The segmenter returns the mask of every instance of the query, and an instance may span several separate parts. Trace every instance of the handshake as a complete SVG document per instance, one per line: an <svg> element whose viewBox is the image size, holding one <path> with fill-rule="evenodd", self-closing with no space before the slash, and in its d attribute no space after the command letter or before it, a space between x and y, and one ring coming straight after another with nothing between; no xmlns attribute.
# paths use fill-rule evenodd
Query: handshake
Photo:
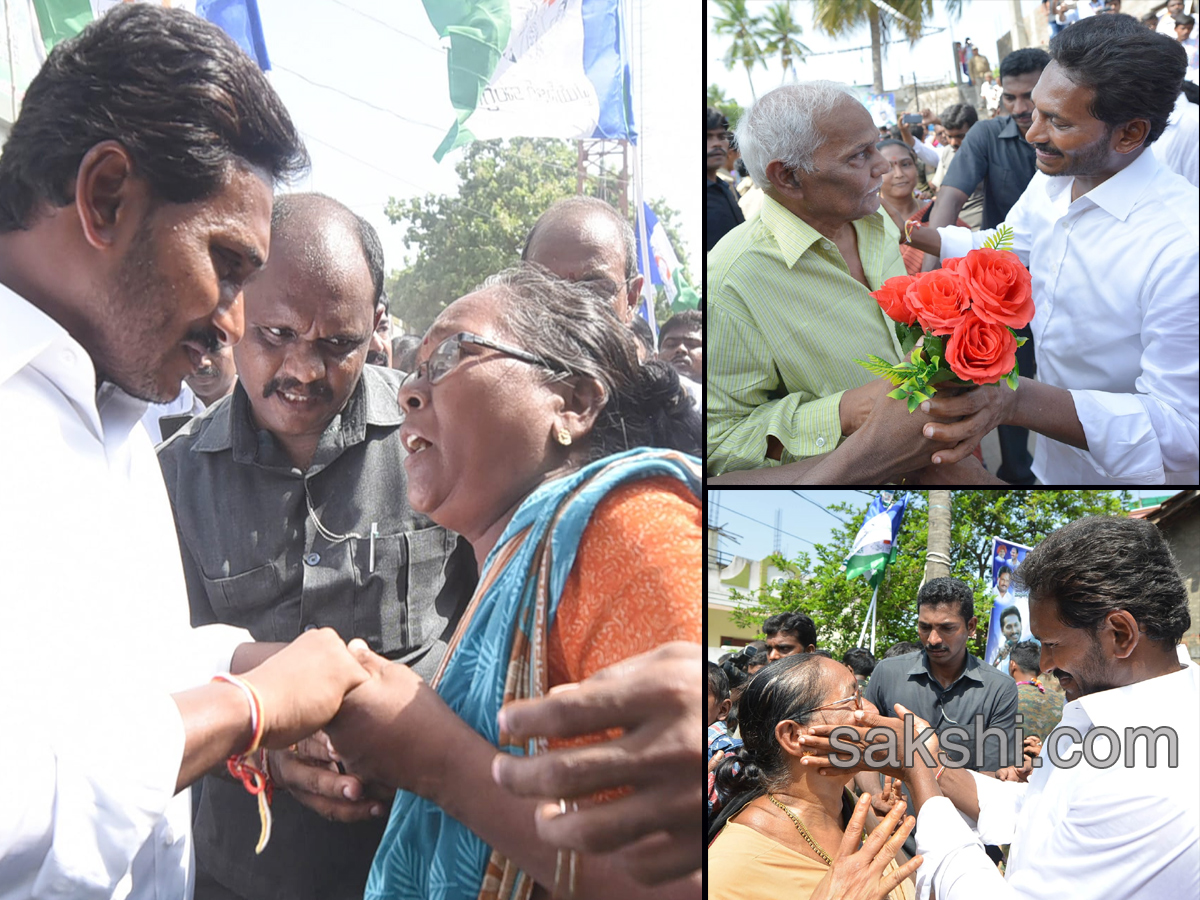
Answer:
<svg viewBox="0 0 1200 900"><path fill-rule="evenodd" d="M618 727L623 732L614 740L519 758L498 752L459 718L423 679L406 666L379 657L359 638L345 644L331 628L308 631L241 676L262 699L262 746L268 748L267 767L273 780L314 811L332 821L353 822L384 816L397 789L409 790L443 806L444 792L481 774L466 769L476 759L485 779L511 796L541 800L533 817L538 838L554 847L607 855L640 883L655 884L700 871L703 848L694 838L704 785L696 775L702 755L697 645L675 642L609 667L578 684L559 686L544 697L515 702L500 709L499 730L516 741L594 734ZM620 787L634 789L611 801L563 813L558 798L579 798Z"/></svg>

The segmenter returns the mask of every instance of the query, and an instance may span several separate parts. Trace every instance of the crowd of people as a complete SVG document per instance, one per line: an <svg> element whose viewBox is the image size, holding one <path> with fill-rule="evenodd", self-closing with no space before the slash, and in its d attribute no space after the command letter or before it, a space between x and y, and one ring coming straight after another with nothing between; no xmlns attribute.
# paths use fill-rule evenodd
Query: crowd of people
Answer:
<svg viewBox="0 0 1200 900"><path fill-rule="evenodd" d="M940 900L1012 900L1044 896L1047 889L1080 900L1194 896L1200 889L1200 671L1180 642L1190 623L1187 592L1160 532L1145 520L1093 516L1051 532L1024 560L1015 575L1029 591L1034 640L1018 641L999 670L973 655L967 645L979 632L972 589L955 576L925 582L915 598L917 643L896 642L878 659L866 648L847 649L839 661L819 646L813 619L797 610L766 619L761 640L707 664L709 897L724 900L770 894L826 900L877 900L935 896ZM1169 731L1178 740L1170 763L1168 746L1150 747ZM884 753L890 740L897 747L924 746L929 752ZM832 744L832 729L842 726L841 744ZM1145 733L1140 750L1128 733Z"/></svg>
<svg viewBox="0 0 1200 900"><path fill-rule="evenodd" d="M159 900L337 900L355 898L700 897L701 847L696 841L701 565L698 375L702 364L701 316L684 312L663 324L659 346L643 345L631 325L640 290L630 225L604 202L573 199L551 205L532 227L521 258L445 308L425 333L392 340L379 237L361 217L326 195L274 191L309 162L298 129L262 72L223 31L187 11L142 3L120 5L53 49L29 88L0 160L0 416L12 426L0 448L4 516L0 717L0 897Z"/></svg>
<svg viewBox="0 0 1200 900"><path fill-rule="evenodd" d="M984 107L1002 113L983 118L969 101L882 129L845 85L829 81L804 82L771 90L741 114L735 132L714 108L706 112L708 292L716 311L707 371L706 472L712 484L851 483L1111 484L1196 483L1200 467L1194 337L1198 330L1197 186L1200 182L1200 100L1187 76L1195 59L1181 0L1172 0L1171 35L1119 13L1078 16L1043 48L1024 48L1002 58L994 86L986 58L973 52ZM1019 383L1014 391L1001 382L926 401L913 413L887 393L895 386L853 362L873 356L895 365L904 356L893 324L870 295L892 277L928 272L983 245L1002 226L1012 231L1012 250L1031 275L1035 312L1029 325L1016 330ZM719 177L733 141L746 175L733 188ZM994 471L983 468L980 440L995 430L1001 458Z"/></svg>

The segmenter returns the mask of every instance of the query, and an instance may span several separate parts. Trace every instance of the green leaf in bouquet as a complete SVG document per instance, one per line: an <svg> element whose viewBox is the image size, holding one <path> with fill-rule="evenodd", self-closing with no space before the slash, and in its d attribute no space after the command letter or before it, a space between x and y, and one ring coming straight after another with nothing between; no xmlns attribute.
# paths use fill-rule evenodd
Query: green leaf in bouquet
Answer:
<svg viewBox="0 0 1200 900"><path fill-rule="evenodd" d="M931 399L931 395L923 392L919 390L913 392L913 397L917 398L918 402L923 402Z"/></svg>
<svg viewBox="0 0 1200 900"><path fill-rule="evenodd" d="M955 379L956 377L952 371L948 369L940 369L928 378L928 382L930 385L945 381Z"/></svg>
<svg viewBox="0 0 1200 900"><path fill-rule="evenodd" d="M886 394L887 397L895 399L904 399L908 394L906 390L902 387L900 387Z"/></svg>
<svg viewBox="0 0 1200 900"><path fill-rule="evenodd" d="M1019 369L1019 363L1015 362L1013 370L1005 377L1004 382L1014 391L1018 389Z"/></svg>
<svg viewBox="0 0 1200 900"><path fill-rule="evenodd" d="M1023 346L1028 340L1028 338L1023 336L1016 336L1016 343L1018 347Z"/></svg>
<svg viewBox="0 0 1200 900"><path fill-rule="evenodd" d="M918 394L914 393L908 396L907 405L908 412L911 413L917 408L921 401L917 399Z"/></svg>
<svg viewBox="0 0 1200 900"><path fill-rule="evenodd" d="M928 356L931 362L936 358L940 358L943 354L944 342L944 338L932 335L927 337L923 346L925 355Z"/></svg>
<svg viewBox="0 0 1200 900"><path fill-rule="evenodd" d="M1012 250L1012 242L1013 232L1012 228L1002 223L996 230L992 236L985 241L983 247L988 249L1007 250Z"/></svg>
<svg viewBox="0 0 1200 900"><path fill-rule="evenodd" d="M902 373L904 367L894 365L874 355L869 355L867 362L855 359L854 361L865 368L876 376L885 378L895 384L901 384L905 379L906 375Z"/></svg>
<svg viewBox="0 0 1200 900"><path fill-rule="evenodd" d="M902 354L906 357L909 355L915 346L917 341L923 333L923 330L918 326L907 327L903 326L898 326L898 333L901 329L906 333L900 338Z"/></svg>

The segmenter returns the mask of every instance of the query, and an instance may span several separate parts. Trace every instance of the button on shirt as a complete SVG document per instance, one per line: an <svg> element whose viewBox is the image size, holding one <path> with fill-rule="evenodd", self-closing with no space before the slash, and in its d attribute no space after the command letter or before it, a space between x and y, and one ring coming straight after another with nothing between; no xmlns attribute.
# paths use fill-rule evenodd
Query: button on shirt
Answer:
<svg viewBox="0 0 1200 900"><path fill-rule="evenodd" d="M982 180L984 187L981 227L992 228L1001 223L1026 188L1036 172L1036 153L1021 134L1012 116L1002 116L979 121L970 128L942 180L943 184L971 194Z"/></svg>
<svg viewBox="0 0 1200 900"><path fill-rule="evenodd" d="M1072 203L1073 177L1051 177L1038 172L1005 221L1014 231L1013 251L1030 270L1036 311L1031 324L1040 381L1070 390L1090 450L1086 451L1038 436L1032 469L1044 484L1195 484L1200 478L1198 451L1198 287L1200 195L1196 187L1162 166L1152 153L1144 152L1124 169ZM942 227L942 259L957 257L982 244L992 233Z"/></svg>
<svg viewBox="0 0 1200 900"><path fill-rule="evenodd" d="M95 368L86 350L52 319L6 287L0 286L0 417L7 427L0 449L0 674L0 697L0 897L90 900L131 897L139 900L177 900L192 893L190 791L174 792L184 748L184 726L170 694L205 684L215 673L228 671L234 648L251 638L244 630L218 625L192 630L168 499L150 440L138 423L147 406L107 382L97 390Z"/></svg>
<svg viewBox="0 0 1200 900"><path fill-rule="evenodd" d="M433 675L477 579L470 544L409 508L399 432L398 372L367 365L345 408L326 427L307 472L297 469L272 434L255 429L246 392L241 385L159 447L159 458L176 515L193 623L219 621L244 626L260 641L291 641L310 627L333 627L344 640L361 637L379 654L406 663L426 679ZM260 857L253 853L260 825L256 809L239 783L212 775L206 778L195 826L197 866L244 897L313 900L359 899L386 820L347 825L329 822L278 792L272 842Z"/></svg>
<svg viewBox="0 0 1200 900"><path fill-rule="evenodd" d="M769 196L758 216L737 228L709 255L707 263L707 474L780 464L765 457L768 434L782 441L784 463L834 450L842 436L838 411L842 392L873 380L872 373L852 361L873 354L896 364L902 353L893 325L869 293L889 278L907 274L899 250L899 231L883 209L853 223L861 262L870 289L852 277L837 246Z"/></svg>
<svg viewBox="0 0 1200 900"><path fill-rule="evenodd" d="M919 813L915 835L924 861L917 874L918 895L926 899L932 886L938 900L1041 900L1048 897L1069 897L1073 900L1152 900L1200 897L1200 731L1194 711L1200 707L1200 668L1188 665L1177 672L1079 698L1065 705L1060 727L1071 726L1085 739L1093 729L1106 728L1117 735L1116 747L1104 733L1092 739L1095 756L1114 764L1096 768L1081 758L1072 769L1051 764L1047 742L1027 784L1004 782L974 774L980 811L975 830L944 796L928 800ZM1167 738L1157 739L1155 766L1148 765L1146 737L1133 740L1132 766L1126 766L1127 729L1159 729L1167 726L1178 734L1176 766L1169 765ZM1001 876L981 845L1011 843L1005 875ZM1082 750L1073 735L1056 735L1058 755L1068 761Z"/></svg>

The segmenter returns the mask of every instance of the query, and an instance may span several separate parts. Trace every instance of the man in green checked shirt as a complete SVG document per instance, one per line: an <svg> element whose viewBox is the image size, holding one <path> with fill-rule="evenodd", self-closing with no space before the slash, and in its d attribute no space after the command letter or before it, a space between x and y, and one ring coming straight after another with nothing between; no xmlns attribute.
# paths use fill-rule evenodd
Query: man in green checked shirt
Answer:
<svg viewBox="0 0 1200 900"><path fill-rule="evenodd" d="M763 96L738 124L738 144L748 170L767 195L759 215L729 232L708 254L707 471L710 477L734 472L719 483L880 483L891 479L948 478L960 483L988 475L972 456L953 467L927 467L934 452L950 446L925 439L921 429L932 418L886 396L892 385L853 362L872 354L898 363L902 352L892 324L869 293L891 277L906 274L895 224L880 210L879 189L888 164L875 147L879 132L866 108L842 85L828 80L781 87Z"/></svg>

